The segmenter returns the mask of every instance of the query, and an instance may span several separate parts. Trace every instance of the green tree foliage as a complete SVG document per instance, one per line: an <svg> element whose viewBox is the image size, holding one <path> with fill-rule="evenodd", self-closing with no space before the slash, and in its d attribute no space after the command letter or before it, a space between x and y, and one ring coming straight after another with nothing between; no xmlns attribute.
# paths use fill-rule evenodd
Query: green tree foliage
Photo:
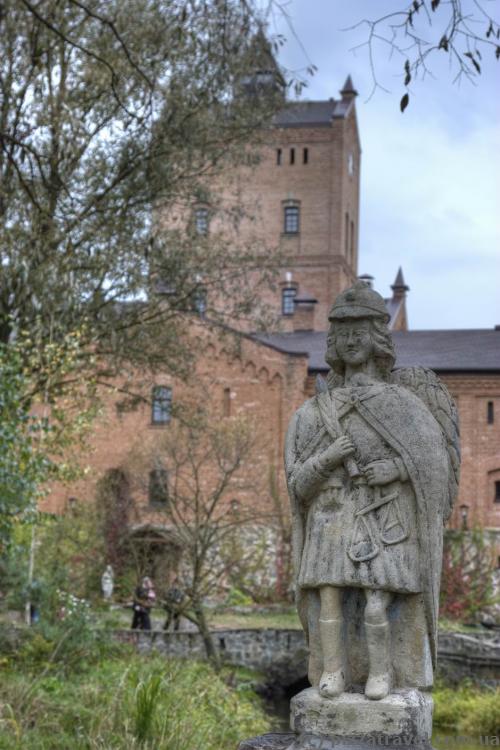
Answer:
<svg viewBox="0 0 500 750"><path fill-rule="evenodd" d="M235 226L239 218L237 205L221 207L209 190L223 170L230 175L232 165L249 162L248 144L279 103L279 90L248 85L248 73L260 68L269 50L260 36L255 6L245 0L91 0L45 0L41 4L22 0L3 0L0 6L0 258L0 339L7 344L21 329L60 345L69 331L81 331L79 369L92 373L98 360L98 380L128 373L131 365L152 369L159 367L178 373L186 364L186 314L202 292L209 291L209 301L224 298L224 316L249 315L256 288L246 278L258 257L253 246L235 248L214 231L209 237L187 228L185 220L201 202L213 214L224 209ZM176 229L158 225L167 211L183 219ZM51 387L61 388L66 381L63 375ZM40 391L47 387L43 375L36 385ZM278 69L270 74L282 85Z"/></svg>
<svg viewBox="0 0 500 750"><path fill-rule="evenodd" d="M73 458L83 446L98 405L93 402L94 380L79 371L80 333L66 334L60 343L44 342L21 331L15 342L0 345L0 548L5 552L16 526L27 521L35 521L37 500L44 494L48 480L72 480L81 472ZM65 394L55 403L54 396L60 393L61 378L65 386ZM40 392L41 383L44 389Z"/></svg>
<svg viewBox="0 0 500 750"><path fill-rule="evenodd" d="M51 462L40 446L47 428L45 424L29 414L23 398L25 390L25 379L23 375L21 359L18 351L1 346L0 351L0 552L5 552L16 524L33 518L39 493L40 483L46 479L51 470Z"/></svg>

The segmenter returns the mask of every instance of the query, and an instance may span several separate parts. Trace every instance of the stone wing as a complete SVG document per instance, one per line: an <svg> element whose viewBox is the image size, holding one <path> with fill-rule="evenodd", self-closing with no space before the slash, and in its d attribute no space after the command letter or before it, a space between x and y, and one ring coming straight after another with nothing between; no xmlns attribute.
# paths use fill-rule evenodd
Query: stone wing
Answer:
<svg viewBox="0 0 500 750"><path fill-rule="evenodd" d="M410 367L394 370L391 375L391 382L407 388L423 401L440 426L446 442L450 466L449 479L449 490L448 505L444 509L444 521L450 517L458 491L460 464L460 446L459 423L457 408L449 391L432 370L422 367Z"/></svg>

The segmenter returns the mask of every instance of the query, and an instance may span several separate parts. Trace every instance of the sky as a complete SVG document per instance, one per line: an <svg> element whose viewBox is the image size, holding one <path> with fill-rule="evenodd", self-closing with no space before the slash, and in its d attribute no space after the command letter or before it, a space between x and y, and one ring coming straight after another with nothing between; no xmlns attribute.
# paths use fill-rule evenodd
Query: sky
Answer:
<svg viewBox="0 0 500 750"><path fill-rule="evenodd" d="M302 71L311 62L319 68L300 97L307 99L337 98L348 73L359 93L356 103L362 149L359 274L368 273L375 277L375 288L387 297L400 265L410 290L407 301L410 329L491 328L500 323L500 60L496 62L493 50L480 48L482 72L475 86L467 80L453 83L456 71L450 67L449 55L442 52L430 59L431 72L422 80L412 80L409 85L410 103L402 115L398 105L405 90L403 66L407 55L389 54L388 46L379 42L373 49L377 81L389 91L378 88L370 98L373 83L367 46L352 49L368 39L368 26L350 29L355 23L406 8L407 0L283 0L281 12L275 3L268 30L286 36L278 61L289 71ZM445 1L433 16L433 27L425 29L426 38L441 34L447 9ZM500 19L500 0L483 0L482 4ZM487 30L487 23L480 20L476 28ZM462 1L472 10L473 0Z"/></svg>

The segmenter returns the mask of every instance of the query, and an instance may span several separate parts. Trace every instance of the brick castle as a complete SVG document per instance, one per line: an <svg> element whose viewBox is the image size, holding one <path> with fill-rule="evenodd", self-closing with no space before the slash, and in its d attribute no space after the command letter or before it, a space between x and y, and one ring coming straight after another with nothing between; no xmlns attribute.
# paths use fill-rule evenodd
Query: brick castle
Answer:
<svg viewBox="0 0 500 750"><path fill-rule="evenodd" d="M328 311L336 295L358 277L358 244L361 150L356 117L356 91L349 76L336 100L288 102L262 137L259 163L251 170L245 170L243 197L258 206L258 231L263 240L280 247L285 257L277 288L267 296L281 320L280 332L267 335L242 335L236 348L201 320L193 325L207 327L207 344L196 371L210 379L209 399L222 419L250 412L264 434L257 465L249 466L249 473L265 475L271 465L281 472L284 436L290 416L302 402L314 392L315 375L328 371L323 358ZM500 533L500 330L409 331L405 302L409 290L400 268L386 303L395 340L398 366L424 365L433 368L447 385L458 404L461 423L463 462L460 496L450 523L457 528L477 524ZM87 461L91 468L88 479L72 486L55 488L44 502L43 510L63 511L69 502L93 497L97 480L107 471L122 467L134 441L153 438L171 426L169 403L184 400L190 386L160 375L149 384L151 403L126 414L117 410L113 398L109 398L93 435L93 450ZM202 205L194 210L197 230L209 234L212 218ZM144 498L144 518L154 526L156 515ZM231 501L244 502L244 498L233 497Z"/></svg>

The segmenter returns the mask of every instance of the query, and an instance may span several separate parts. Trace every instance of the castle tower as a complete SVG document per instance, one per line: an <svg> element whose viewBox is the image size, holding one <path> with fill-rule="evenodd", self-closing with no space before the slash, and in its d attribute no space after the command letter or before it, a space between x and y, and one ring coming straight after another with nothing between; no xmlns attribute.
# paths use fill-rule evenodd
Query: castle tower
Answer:
<svg viewBox="0 0 500 750"><path fill-rule="evenodd" d="M264 247L279 247L285 262L280 272L279 291L267 299L281 316L284 330L304 329L303 296L308 298L307 327L312 330L326 330L329 309L336 294L356 281L358 261L360 160L361 152L355 107L356 91L349 75L337 100L286 102L262 137L259 163L251 170L245 170L240 183L241 194L257 218L250 230L260 235Z"/></svg>

